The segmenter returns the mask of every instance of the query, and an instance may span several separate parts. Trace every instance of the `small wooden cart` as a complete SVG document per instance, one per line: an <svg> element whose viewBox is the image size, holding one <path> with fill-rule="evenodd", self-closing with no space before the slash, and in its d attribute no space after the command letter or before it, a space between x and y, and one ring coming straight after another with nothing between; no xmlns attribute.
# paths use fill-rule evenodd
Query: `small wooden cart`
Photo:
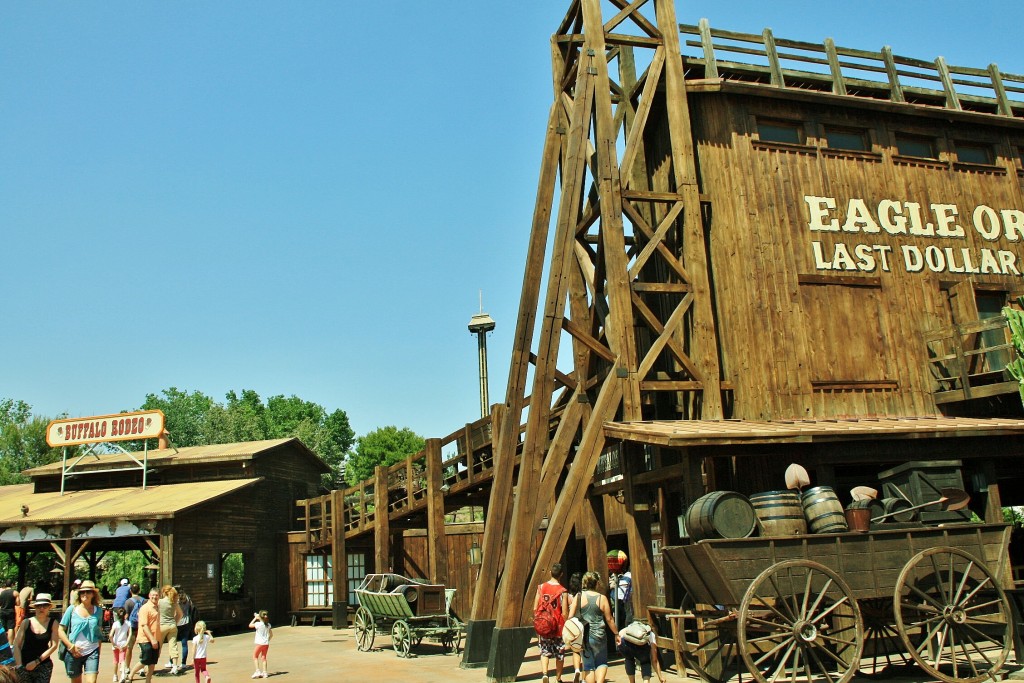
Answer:
<svg viewBox="0 0 1024 683"><path fill-rule="evenodd" d="M458 654L466 626L451 612L451 602L455 590L394 574L368 574L355 592L359 604L354 623L357 648L361 652L371 649L376 633L380 630L390 632L394 651L401 657L408 657L411 650L425 638L440 643L446 653Z"/></svg>
<svg viewBox="0 0 1024 683"><path fill-rule="evenodd" d="M929 675L949 683L978 683L995 675L1008 656L1013 641L1011 608L1003 588L1013 588L1007 552L1010 528L1004 525L965 524L936 527L782 537L707 540L664 549L664 556L688 592L695 626L685 630L684 660L708 682L717 683L748 675L760 683L772 681L847 683L858 670L867 675L881 674L888 665L914 662Z"/></svg>

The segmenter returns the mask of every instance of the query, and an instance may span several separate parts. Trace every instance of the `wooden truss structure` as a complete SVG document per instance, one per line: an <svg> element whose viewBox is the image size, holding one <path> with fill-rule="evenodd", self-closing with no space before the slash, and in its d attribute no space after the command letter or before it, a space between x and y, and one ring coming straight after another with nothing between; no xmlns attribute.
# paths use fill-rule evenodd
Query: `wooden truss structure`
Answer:
<svg viewBox="0 0 1024 683"><path fill-rule="evenodd" d="M505 403L494 429L496 459L523 449L514 490L512 467L495 473L472 619L495 623L488 676L495 680L514 677L518 662L505 666L494 655L508 650L509 630L520 629L528 620L534 593L528 588L546 579L549 566L560 558L575 524L592 536L597 524L586 493L605 445L604 422L615 420L722 418L723 414L719 360L708 279L704 223L690 125L674 0L609 0L616 14L603 18L601 0L574 0L551 42L554 98L550 111ZM654 574L635 522L627 525L633 572L642 604L652 604ZM599 568L605 566L600 539L588 543L588 563ZM557 367L563 340L571 343L572 369L563 373ZM550 519L539 548L535 540L542 517Z"/></svg>

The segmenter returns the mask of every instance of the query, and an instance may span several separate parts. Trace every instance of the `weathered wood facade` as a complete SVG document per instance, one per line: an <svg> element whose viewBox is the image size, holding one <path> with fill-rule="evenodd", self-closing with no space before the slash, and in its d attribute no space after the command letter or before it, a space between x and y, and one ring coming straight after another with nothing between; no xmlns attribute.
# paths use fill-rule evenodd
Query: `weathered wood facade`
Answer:
<svg viewBox="0 0 1024 683"><path fill-rule="evenodd" d="M284 536L292 528L294 500L317 492L327 465L296 438L151 451L148 456L147 488L142 488L141 469L126 455L107 455L77 464L61 495L61 463L28 470L33 484L0 488L0 549L17 558L36 553L55 553L57 567L66 567L80 557L88 559L90 574L95 575L98 562L106 552L141 550L156 569L146 577L158 584L179 583L194 600L208 622L237 624L246 621L255 609L267 609L281 618L287 609L286 563L280 560ZM242 590L228 595L222 591L221 570L224 557L240 553L244 570ZM55 591L67 593L73 574L65 571L57 580Z"/></svg>

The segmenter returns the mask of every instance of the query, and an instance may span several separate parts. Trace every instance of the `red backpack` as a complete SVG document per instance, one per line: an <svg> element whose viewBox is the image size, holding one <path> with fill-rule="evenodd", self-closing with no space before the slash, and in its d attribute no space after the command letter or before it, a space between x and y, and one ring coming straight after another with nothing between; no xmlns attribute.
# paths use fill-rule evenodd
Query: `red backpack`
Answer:
<svg viewBox="0 0 1024 683"><path fill-rule="evenodd" d="M540 597L538 606L534 613L534 629L539 637L547 639L555 639L560 637L564 621L561 606L561 597L565 591L561 586L553 586L549 584L542 584L538 589Z"/></svg>

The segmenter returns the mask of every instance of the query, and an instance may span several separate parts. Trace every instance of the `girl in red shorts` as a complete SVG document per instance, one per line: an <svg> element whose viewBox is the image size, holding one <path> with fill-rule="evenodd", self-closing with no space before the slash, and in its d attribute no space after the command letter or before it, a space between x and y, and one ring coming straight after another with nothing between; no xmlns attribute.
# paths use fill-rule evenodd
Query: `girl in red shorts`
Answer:
<svg viewBox="0 0 1024 683"><path fill-rule="evenodd" d="M207 631L205 621L199 620L194 625L194 629L195 635L192 639L194 647L193 664L196 683L204 683L201 679L201 675L205 675L205 683L211 683L211 677L207 669L207 646L215 641L211 632Z"/></svg>
<svg viewBox="0 0 1024 683"><path fill-rule="evenodd" d="M272 636L272 628L268 618L268 612L264 610L254 614L253 620L249 623L249 628L255 629L255 647L253 656L254 660L255 671L251 678L268 678L267 665L267 654Z"/></svg>

